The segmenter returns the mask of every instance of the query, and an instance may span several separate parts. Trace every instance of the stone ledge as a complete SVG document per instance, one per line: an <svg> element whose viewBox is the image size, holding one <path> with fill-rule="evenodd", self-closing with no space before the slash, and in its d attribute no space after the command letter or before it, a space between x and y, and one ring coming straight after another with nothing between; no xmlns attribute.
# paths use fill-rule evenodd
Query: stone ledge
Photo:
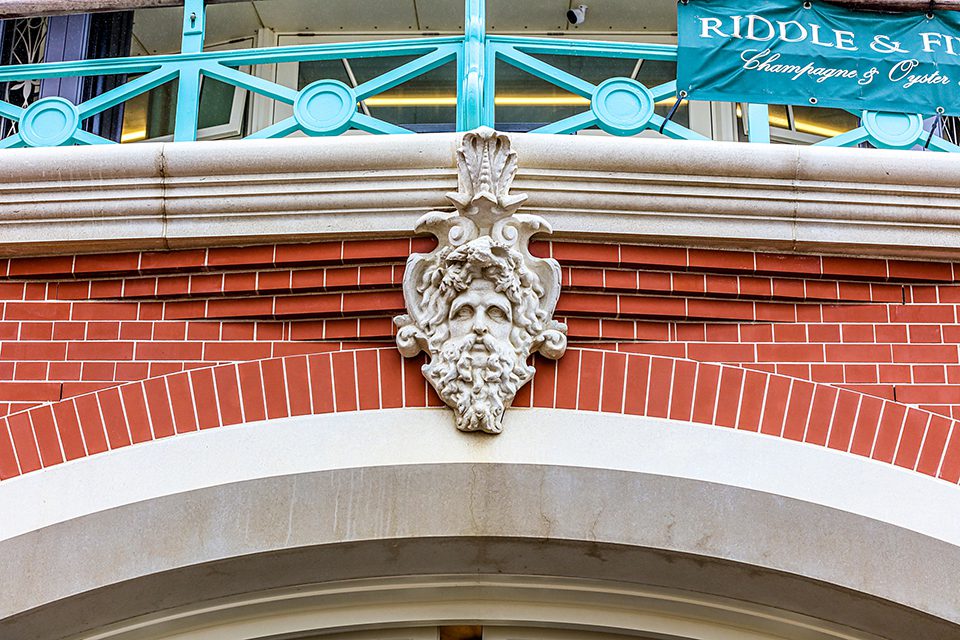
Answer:
<svg viewBox="0 0 960 640"><path fill-rule="evenodd" d="M407 235L420 215L432 208L449 208L443 194L456 188L454 156L461 133L408 136L351 136L329 139L149 144L89 148L0 150L0 163L7 169L0 187L0 255L46 254L298 241L329 238ZM514 190L531 196L523 211L545 215L558 237L745 249L956 259L960 253L960 157L931 153L571 136L511 135L521 163Z"/></svg>

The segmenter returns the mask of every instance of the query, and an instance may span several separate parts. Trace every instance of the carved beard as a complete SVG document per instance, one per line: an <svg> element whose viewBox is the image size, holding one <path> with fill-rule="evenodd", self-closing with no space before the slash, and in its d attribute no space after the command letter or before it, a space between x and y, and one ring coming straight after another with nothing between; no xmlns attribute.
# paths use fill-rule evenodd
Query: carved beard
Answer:
<svg viewBox="0 0 960 640"><path fill-rule="evenodd" d="M423 367L423 371L443 400L455 411L458 429L465 431L483 431L489 433L500 433L502 429L502 420L505 409L512 401L517 392L532 376L535 371L509 342L498 340L488 334L481 336L472 333L463 338L447 340L433 359Z"/></svg>

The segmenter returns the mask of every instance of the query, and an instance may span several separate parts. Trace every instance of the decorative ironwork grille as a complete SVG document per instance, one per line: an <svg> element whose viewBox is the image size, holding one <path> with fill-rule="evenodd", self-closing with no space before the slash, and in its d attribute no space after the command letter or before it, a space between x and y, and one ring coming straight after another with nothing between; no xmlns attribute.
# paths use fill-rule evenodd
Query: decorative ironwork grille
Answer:
<svg viewBox="0 0 960 640"><path fill-rule="evenodd" d="M22 65L42 63L46 44L48 22L46 18L36 17L9 20L0 31L4 36L0 45L0 65ZM0 89L0 99L21 108L25 108L40 98L41 84L40 79L23 79L3 83ZM0 139L17 133L18 121L0 117Z"/></svg>

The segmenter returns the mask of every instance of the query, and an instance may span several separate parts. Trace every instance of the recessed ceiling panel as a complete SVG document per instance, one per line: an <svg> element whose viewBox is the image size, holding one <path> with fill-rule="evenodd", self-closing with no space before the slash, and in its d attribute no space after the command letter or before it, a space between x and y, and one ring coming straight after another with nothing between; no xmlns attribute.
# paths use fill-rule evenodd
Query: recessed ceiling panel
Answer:
<svg viewBox="0 0 960 640"><path fill-rule="evenodd" d="M137 10L134 15L134 35L142 44L149 54L177 52L180 47L182 20L182 8L177 7Z"/></svg>
<svg viewBox="0 0 960 640"><path fill-rule="evenodd" d="M239 3L209 5L207 9L207 24L206 43L215 44L238 38L253 37L261 25L255 9L252 2L241 2Z"/></svg>
<svg viewBox="0 0 960 640"><path fill-rule="evenodd" d="M495 32L515 32L532 31L539 32L565 30L567 22L565 16L570 4L569 0L487 0L487 25L489 30Z"/></svg>
<svg viewBox="0 0 960 640"><path fill-rule="evenodd" d="M180 48L182 21L182 7L177 7L137 10L134 15L134 34L149 54L178 52ZM212 45L239 38L252 37L261 25L251 2L241 2L225 4L214 4L207 7L206 43Z"/></svg>
<svg viewBox="0 0 960 640"><path fill-rule="evenodd" d="M215 4L208 7L207 42L216 43L252 35L261 24L280 32L406 32L415 31L463 32L464 0L258 0L254 2ZM489 32L580 32L584 34L611 32L642 32L672 33L676 32L676 6L674 0L582 0L588 6L586 23L578 27L569 26L566 19L567 10L580 4L580 0L487 0L487 24ZM139 9L135 15L135 35L150 53L177 51L180 45L181 8Z"/></svg>
<svg viewBox="0 0 960 640"><path fill-rule="evenodd" d="M464 17L464 2L459 0L415 0L418 18L423 31L455 32L462 32Z"/></svg>
<svg viewBox="0 0 960 640"><path fill-rule="evenodd" d="M659 32L674 33L676 29L676 0L487 0L487 28L493 32L538 32L563 31L600 32ZM449 31L462 29L464 6L463 0L415 0L423 30ZM568 10L581 4L587 4L587 20L580 28L569 25L566 16Z"/></svg>
<svg viewBox="0 0 960 640"><path fill-rule="evenodd" d="M261 18L266 26L281 32L337 32L398 31L419 31L414 0L259 0L254 3Z"/></svg>
<svg viewBox="0 0 960 640"><path fill-rule="evenodd" d="M574 1L571 5L587 4L588 8L584 24L580 26L570 26L570 31L660 32L676 33L676 0L588 0Z"/></svg>

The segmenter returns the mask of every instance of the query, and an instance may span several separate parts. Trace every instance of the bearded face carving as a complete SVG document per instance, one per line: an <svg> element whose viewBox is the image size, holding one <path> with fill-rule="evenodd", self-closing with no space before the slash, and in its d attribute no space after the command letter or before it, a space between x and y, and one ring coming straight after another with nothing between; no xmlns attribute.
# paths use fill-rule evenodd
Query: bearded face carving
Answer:
<svg viewBox="0 0 960 640"><path fill-rule="evenodd" d="M536 370L527 361L534 352L558 359L566 348L566 326L552 320L560 288L560 269L555 260L535 258L528 251L529 238L536 233L550 233L550 226L539 216L515 214L527 196L508 193L517 168L516 154L509 147L509 139L487 128L466 135L458 153L459 191L448 195L456 212L430 212L421 218L415 229L436 234L440 245L430 254L413 254L408 261L403 285L408 314L396 317L398 346L403 356L412 357L424 350L431 357L422 372L446 404L454 410L459 430L500 433L504 414L520 388L532 378Z"/></svg>

